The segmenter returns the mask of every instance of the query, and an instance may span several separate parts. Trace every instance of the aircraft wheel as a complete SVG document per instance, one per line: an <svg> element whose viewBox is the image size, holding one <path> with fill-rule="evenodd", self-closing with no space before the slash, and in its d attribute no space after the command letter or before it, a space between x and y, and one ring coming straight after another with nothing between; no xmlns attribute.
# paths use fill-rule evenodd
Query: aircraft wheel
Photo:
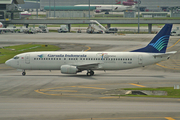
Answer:
<svg viewBox="0 0 180 120"><path fill-rule="evenodd" d="M94 75L94 71L90 71L90 74L91 76Z"/></svg>
<svg viewBox="0 0 180 120"><path fill-rule="evenodd" d="M91 76L94 75L94 71L90 70L92 71L88 71L87 74L87 76Z"/></svg>
<svg viewBox="0 0 180 120"><path fill-rule="evenodd" d="M26 74L26 72L22 72L22 75L25 76Z"/></svg>
<svg viewBox="0 0 180 120"><path fill-rule="evenodd" d="M87 72L87 76L91 76L90 72Z"/></svg>

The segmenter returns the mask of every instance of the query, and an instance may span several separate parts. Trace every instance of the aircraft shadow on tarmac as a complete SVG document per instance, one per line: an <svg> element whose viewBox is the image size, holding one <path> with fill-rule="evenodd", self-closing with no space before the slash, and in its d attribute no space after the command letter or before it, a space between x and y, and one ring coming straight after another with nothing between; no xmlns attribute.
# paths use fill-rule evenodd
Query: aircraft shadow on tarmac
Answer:
<svg viewBox="0 0 180 120"><path fill-rule="evenodd" d="M87 80L87 78L91 79L95 79L97 77L104 77L104 76L112 78L113 77L117 77L121 78L124 77L129 78L134 77L132 78L137 77L137 78L140 77L146 77L161 78L166 78L162 75L151 75L153 76L149 75L114 75L106 74L108 75L104 74L96 74L92 76L88 76L84 74L69 75L63 75L59 74L61 75L28 75L24 76L20 75L9 75L12 76L20 76L24 77L33 76L39 76L40 78L40 76L55 77L66 77L64 78L69 77L75 77L86 78Z"/></svg>

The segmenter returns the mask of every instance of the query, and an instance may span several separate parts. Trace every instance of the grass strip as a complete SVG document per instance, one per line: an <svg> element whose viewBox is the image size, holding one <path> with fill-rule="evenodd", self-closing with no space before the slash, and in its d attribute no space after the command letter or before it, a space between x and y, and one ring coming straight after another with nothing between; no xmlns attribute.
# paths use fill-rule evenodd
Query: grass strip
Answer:
<svg viewBox="0 0 180 120"><path fill-rule="evenodd" d="M18 54L26 52L42 51L55 51L61 49L57 46L51 45L47 45L47 47L44 46L46 45L34 44L26 44L22 45L19 45L6 47L0 48L0 64L5 63L5 61L13 57Z"/></svg>
<svg viewBox="0 0 180 120"><path fill-rule="evenodd" d="M167 96L163 96L153 95L124 95L127 96L142 97L152 97L167 98L180 98L180 89L175 89L172 87L160 87L158 88L125 88L122 90L139 90L144 91L142 90L151 91L166 91L167 92Z"/></svg>

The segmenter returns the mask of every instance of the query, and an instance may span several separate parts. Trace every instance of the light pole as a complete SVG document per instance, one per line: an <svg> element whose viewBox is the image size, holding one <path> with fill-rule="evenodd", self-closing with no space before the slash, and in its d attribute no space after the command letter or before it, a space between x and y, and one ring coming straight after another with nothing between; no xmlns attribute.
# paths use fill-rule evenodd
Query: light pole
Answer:
<svg viewBox="0 0 180 120"><path fill-rule="evenodd" d="M37 16L38 19L38 8L36 8ZM37 4L38 2L38 0L37 0Z"/></svg>
<svg viewBox="0 0 180 120"><path fill-rule="evenodd" d="M50 12L51 12L50 0L49 1L49 18L51 14Z"/></svg>
<svg viewBox="0 0 180 120"><path fill-rule="evenodd" d="M90 18L90 0L89 1L89 20Z"/></svg>
<svg viewBox="0 0 180 120"><path fill-rule="evenodd" d="M139 5L141 1L139 0L138 1L138 34L140 32L139 23Z"/></svg>
<svg viewBox="0 0 180 120"><path fill-rule="evenodd" d="M54 1L54 19L55 17L55 0Z"/></svg>

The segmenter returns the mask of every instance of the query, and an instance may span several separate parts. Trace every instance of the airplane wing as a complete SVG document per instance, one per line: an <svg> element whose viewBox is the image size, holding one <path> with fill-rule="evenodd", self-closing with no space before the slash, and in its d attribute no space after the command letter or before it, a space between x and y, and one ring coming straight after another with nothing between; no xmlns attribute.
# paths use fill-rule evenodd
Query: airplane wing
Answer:
<svg viewBox="0 0 180 120"><path fill-rule="evenodd" d="M88 64L78 65L77 68L83 70L91 69L96 68L98 68L98 65L101 63L91 63L93 64Z"/></svg>
<svg viewBox="0 0 180 120"><path fill-rule="evenodd" d="M72 65L77 67L77 69L82 70L95 69L100 68L99 65L101 63L86 63L88 64L84 63L86 64L72 64Z"/></svg>

